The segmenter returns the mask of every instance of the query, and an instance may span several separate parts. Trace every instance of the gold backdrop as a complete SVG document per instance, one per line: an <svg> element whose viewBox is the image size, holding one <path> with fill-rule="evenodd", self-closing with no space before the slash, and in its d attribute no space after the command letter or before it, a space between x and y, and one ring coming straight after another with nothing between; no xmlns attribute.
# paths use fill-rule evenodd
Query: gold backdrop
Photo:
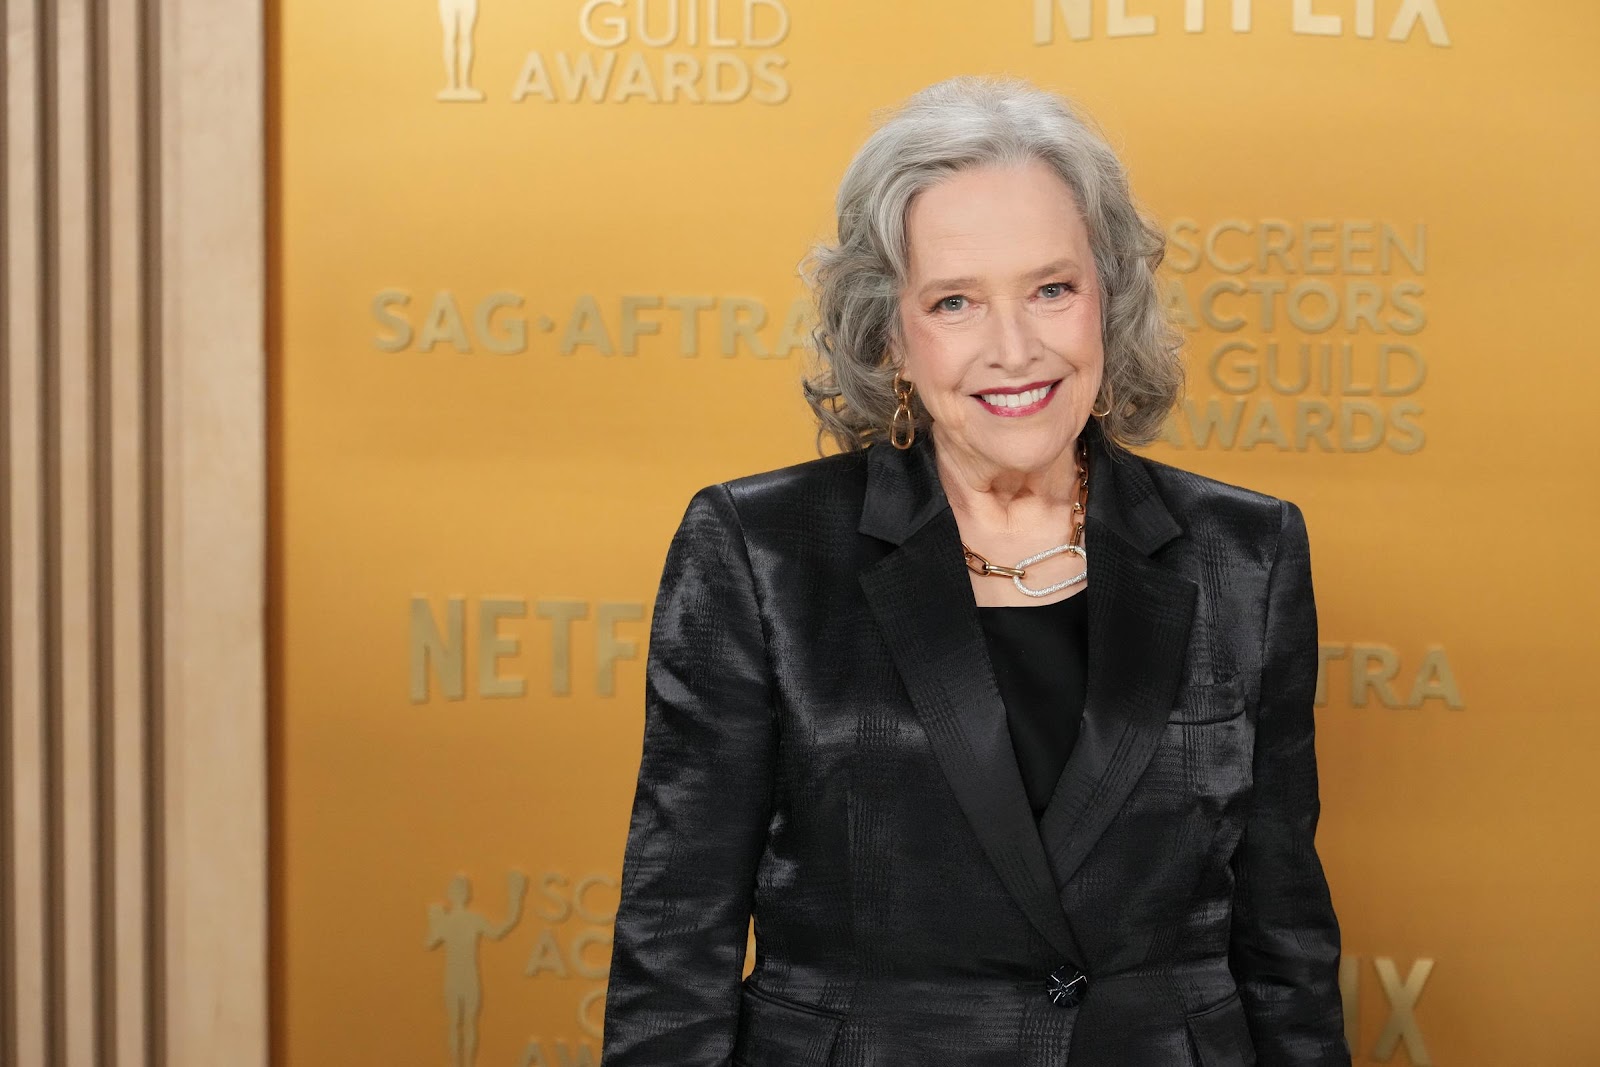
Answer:
<svg viewBox="0 0 1600 1067"><path fill-rule="evenodd" d="M647 618L668 539L696 487L814 456L813 430L798 388L809 321L796 266L811 241L829 235L834 185L877 110L954 73L1015 73L1069 93L1100 121L1129 165L1138 196L1169 230L1168 301L1188 329L1191 394L1151 456L1297 501L1311 528L1323 661L1317 725L1324 815L1318 840L1344 930L1346 1011L1357 1062L1574 1065L1600 1062L1592 999L1600 948L1593 765L1600 728L1586 684L1600 608L1591 412L1599 384L1590 308L1596 285L1600 6L1581 0L1514 5L1488 0L656 0L280 0L273 16L275 516L275 1027L279 1064L597 1064L610 926L639 752Z"/></svg>

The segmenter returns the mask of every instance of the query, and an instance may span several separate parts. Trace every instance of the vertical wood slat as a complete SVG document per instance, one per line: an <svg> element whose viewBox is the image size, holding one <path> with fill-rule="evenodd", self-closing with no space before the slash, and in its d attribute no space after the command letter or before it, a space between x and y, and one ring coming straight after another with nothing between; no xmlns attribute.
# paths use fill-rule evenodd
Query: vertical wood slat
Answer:
<svg viewBox="0 0 1600 1067"><path fill-rule="evenodd" d="M51 582L56 614L51 669L56 672L61 774L53 800L59 807L61 902L58 916L62 963L56 995L60 998L65 1067L98 1067L101 999L97 949L100 940L99 789L95 756L97 695L94 568L95 516L93 377L93 214L90 201L90 25L88 0L56 0L54 239L56 244L53 356L56 369L55 410L52 414L57 549Z"/></svg>
<svg viewBox="0 0 1600 1067"><path fill-rule="evenodd" d="M144 116L142 108L142 4L137 0L109 0L104 31L104 204L108 285L106 347L108 358L108 488L110 631L108 684L112 716L111 807L117 814L111 843L112 989L110 1041L116 1067L155 1067L150 1057L148 955L151 951L147 798L148 722L145 617L146 503L145 302L151 289L144 274Z"/></svg>
<svg viewBox="0 0 1600 1067"><path fill-rule="evenodd" d="M44 708L44 643L39 624L44 594L43 491L40 462L43 449L41 331L41 143L40 28L37 5L29 0L8 0L6 11L6 355L7 439L4 443L8 497L5 541L8 603L2 638L7 644L4 704L10 762L5 803L11 847L6 880L11 958L7 961L6 1050L16 1064L48 1064L52 1056L46 917L53 892L46 880L46 793L48 777Z"/></svg>
<svg viewBox="0 0 1600 1067"><path fill-rule="evenodd" d="M264 1067L267 1061L266 979L267 925L264 609L265 562L264 143L263 9L259 0L164 0L161 6L161 109L163 134L182 146L161 153L162 423L164 430L164 547L178 546L182 556L163 561L164 744L166 913L168 1052L171 1063Z"/></svg>
<svg viewBox="0 0 1600 1067"><path fill-rule="evenodd" d="M144 284L141 365L145 404L142 440L144 467L142 513L144 534L142 632L145 642L146 751L144 764L149 779L144 790L148 874L144 884L148 922L145 964L147 1018L149 1027L147 1067L169 1064L169 1021L164 1002L168 964L165 947L169 925L165 919L167 837L162 819L163 803L166 680L163 655L165 647L163 595L167 554L163 533L166 493L162 447L166 408L161 372L161 313L165 298L161 277L162 198L160 185L164 143L160 79L163 8L152 0L128 0L140 8L136 50L140 60L139 112L141 120L141 278Z"/></svg>

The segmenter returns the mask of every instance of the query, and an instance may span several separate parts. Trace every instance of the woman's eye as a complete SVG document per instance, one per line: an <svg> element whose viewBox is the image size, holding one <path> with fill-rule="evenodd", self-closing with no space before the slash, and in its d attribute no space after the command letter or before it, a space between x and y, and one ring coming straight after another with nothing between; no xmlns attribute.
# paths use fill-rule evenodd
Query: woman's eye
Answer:
<svg viewBox="0 0 1600 1067"><path fill-rule="evenodd" d="M948 296L940 300L936 305L936 309L941 311L956 312L964 309L966 298L962 296Z"/></svg>
<svg viewBox="0 0 1600 1067"><path fill-rule="evenodd" d="M1067 283L1050 283L1041 287L1040 294L1049 299L1056 299L1064 295L1071 290Z"/></svg>

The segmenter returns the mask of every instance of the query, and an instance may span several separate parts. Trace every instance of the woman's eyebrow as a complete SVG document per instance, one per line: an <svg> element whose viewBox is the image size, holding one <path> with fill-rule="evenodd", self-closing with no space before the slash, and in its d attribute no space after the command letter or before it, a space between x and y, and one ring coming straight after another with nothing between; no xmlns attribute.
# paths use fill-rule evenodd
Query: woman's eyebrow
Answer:
<svg viewBox="0 0 1600 1067"><path fill-rule="evenodd" d="M1078 263L1073 258L1063 258L1054 261L1036 270L1025 276L1028 280L1039 280L1060 273L1078 270Z"/></svg>
<svg viewBox="0 0 1600 1067"><path fill-rule="evenodd" d="M918 289L919 296L931 295L934 291L969 288L978 284L978 279L971 277L961 277L949 279L938 279L927 282Z"/></svg>

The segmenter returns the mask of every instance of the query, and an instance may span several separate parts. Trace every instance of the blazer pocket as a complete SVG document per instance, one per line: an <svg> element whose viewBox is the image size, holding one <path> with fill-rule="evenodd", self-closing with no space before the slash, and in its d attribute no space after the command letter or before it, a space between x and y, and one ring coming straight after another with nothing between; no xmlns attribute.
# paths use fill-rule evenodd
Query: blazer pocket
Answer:
<svg viewBox="0 0 1600 1067"><path fill-rule="evenodd" d="M1224 681L1186 686L1181 690L1178 704L1170 710L1167 721L1171 723L1198 724L1227 721L1242 714L1246 707L1245 690L1237 674Z"/></svg>
<svg viewBox="0 0 1600 1067"><path fill-rule="evenodd" d="M804 1003L770 993L747 979L741 988L738 1030L732 1059L733 1067L826 1067L844 1017L843 1013Z"/></svg>
<svg viewBox="0 0 1600 1067"><path fill-rule="evenodd" d="M1257 1060L1239 992L1235 991L1211 1009L1186 1015L1186 1022L1195 1053L1202 1067L1251 1067Z"/></svg>

